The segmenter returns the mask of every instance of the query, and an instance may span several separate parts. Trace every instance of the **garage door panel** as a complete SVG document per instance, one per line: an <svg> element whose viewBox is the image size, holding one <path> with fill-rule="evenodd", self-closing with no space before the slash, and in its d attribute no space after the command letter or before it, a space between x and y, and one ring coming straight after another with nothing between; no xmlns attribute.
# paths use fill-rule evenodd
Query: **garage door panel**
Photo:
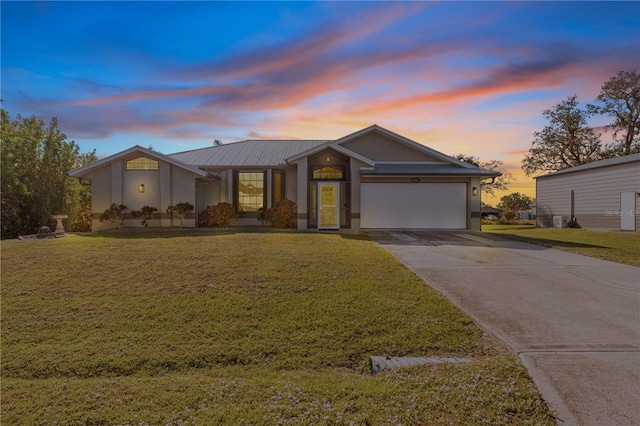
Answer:
<svg viewBox="0 0 640 426"><path fill-rule="evenodd" d="M361 187L361 227L376 229L393 228L466 229L467 187L465 183L363 183Z"/></svg>

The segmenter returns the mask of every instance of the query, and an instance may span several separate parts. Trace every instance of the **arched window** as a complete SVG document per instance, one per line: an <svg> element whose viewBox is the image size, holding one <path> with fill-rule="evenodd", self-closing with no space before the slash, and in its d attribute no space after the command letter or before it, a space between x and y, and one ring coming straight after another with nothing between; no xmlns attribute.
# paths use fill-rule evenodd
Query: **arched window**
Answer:
<svg viewBox="0 0 640 426"><path fill-rule="evenodd" d="M158 161L150 159L146 157L139 157L134 159L126 161L126 170L159 170Z"/></svg>

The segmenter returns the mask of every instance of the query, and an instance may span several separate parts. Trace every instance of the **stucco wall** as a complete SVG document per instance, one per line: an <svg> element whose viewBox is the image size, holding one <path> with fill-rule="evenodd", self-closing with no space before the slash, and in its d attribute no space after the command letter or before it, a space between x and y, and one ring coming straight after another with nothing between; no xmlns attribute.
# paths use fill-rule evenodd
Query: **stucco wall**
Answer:
<svg viewBox="0 0 640 426"><path fill-rule="evenodd" d="M406 145L406 144L390 139L386 136L375 132L371 132L342 144L342 146L367 158L376 161L397 161L420 162L441 162L441 161Z"/></svg>
<svg viewBox="0 0 640 426"><path fill-rule="evenodd" d="M165 212L168 206L181 202L188 202L195 206L195 175L184 169L159 160L159 170L126 170L126 160L141 156L138 152L129 157L118 159L103 167L92 172L92 210L93 214L92 229L96 231L113 228L119 225L108 222L100 222L99 217L112 203L123 204L127 206L124 222L125 226L136 227L142 227L141 219L133 218L130 212L134 210L139 210L145 205L157 208L154 218L149 222L149 226L179 226L179 222L175 218L172 222ZM189 214L183 224L186 228L195 226L195 214ZM140 185L144 185L144 191L140 193Z"/></svg>
<svg viewBox="0 0 640 426"><path fill-rule="evenodd" d="M544 177L539 177L536 181L536 193L537 225L543 227L553 226L553 216L560 216L571 217L571 193L573 190L574 208L574 214L579 224L584 228L611 230L620 230L620 192L633 192L640 193L640 162L631 163ZM639 207L638 198L636 198L636 231L640 231L640 218L637 213Z"/></svg>

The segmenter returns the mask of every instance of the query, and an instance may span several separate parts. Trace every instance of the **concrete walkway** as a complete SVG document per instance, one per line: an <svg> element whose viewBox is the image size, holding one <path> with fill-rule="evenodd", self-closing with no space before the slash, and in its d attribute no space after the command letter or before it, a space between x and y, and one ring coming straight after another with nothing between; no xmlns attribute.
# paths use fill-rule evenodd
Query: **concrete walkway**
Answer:
<svg viewBox="0 0 640 426"><path fill-rule="evenodd" d="M559 425L640 425L640 268L633 267L523 243L501 239L478 232L426 232L370 232L371 236L429 284L440 291L469 315L477 324L503 341L511 350L519 355L545 399L557 415Z"/></svg>

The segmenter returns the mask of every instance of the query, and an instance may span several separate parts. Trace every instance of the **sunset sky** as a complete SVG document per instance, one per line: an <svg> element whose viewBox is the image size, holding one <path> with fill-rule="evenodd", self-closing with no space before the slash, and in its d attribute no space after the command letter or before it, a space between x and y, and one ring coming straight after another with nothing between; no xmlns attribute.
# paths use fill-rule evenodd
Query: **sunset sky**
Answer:
<svg viewBox="0 0 640 426"><path fill-rule="evenodd" d="M131 2L1 2L1 106L13 116L57 117L62 131L85 151L95 149L101 158L137 144L169 153L209 146L215 138L227 143L245 139L335 139L375 123L447 154L463 153L501 161L519 179L510 189L535 196L533 180L523 178L519 163L531 145L532 133L546 125L541 112L576 93L583 106L597 96L603 83L620 70L640 69L640 2ZM608 123L609 118L595 117L589 123L597 128Z"/></svg>

